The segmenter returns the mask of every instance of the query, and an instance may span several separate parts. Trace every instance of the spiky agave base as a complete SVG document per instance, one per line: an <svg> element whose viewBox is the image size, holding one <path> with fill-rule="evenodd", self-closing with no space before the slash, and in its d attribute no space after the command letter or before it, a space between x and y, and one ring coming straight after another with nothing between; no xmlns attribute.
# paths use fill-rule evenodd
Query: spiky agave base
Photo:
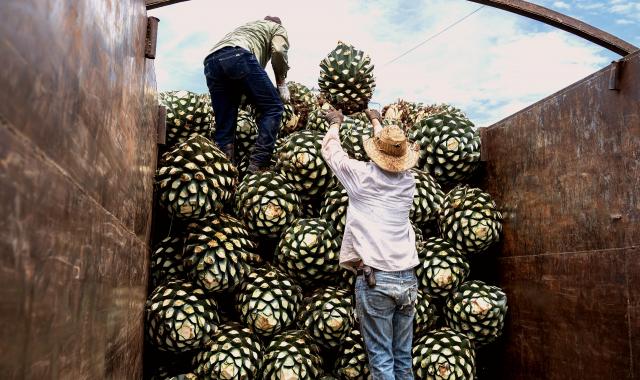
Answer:
<svg viewBox="0 0 640 380"><path fill-rule="evenodd" d="M476 253L484 251L492 244L499 241L502 230L502 215L490 195L477 188L471 188L467 186L457 186L445 196L439 220L439 225L442 236L453 244L459 250L469 253Z"/></svg>
<svg viewBox="0 0 640 380"><path fill-rule="evenodd" d="M507 310L507 296L499 287L488 285L481 281L475 280L463 283L447 300L445 311L445 319L448 326L465 334L477 344L482 345L492 342L501 335L504 325L504 320Z"/></svg>
<svg viewBox="0 0 640 380"><path fill-rule="evenodd" d="M275 268L259 268L248 275L236 292L236 307L244 324L257 334L264 337L269 337L279 333L289 327L296 320L299 304L302 299L302 291L300 287Z"/></svg>
<svg viewBox="0 0 640 380"><path fill-rule="evenodd" d="M296 113L294 108L290 103L284 104L284 109L281 121L281 125L279 130L278 135L282 137L286 136L302 128L304 126L299 123L299 117Z"/></svg>
<svg viewBox="0 0 640 380"><path fill-rule="evenodd" d="M201 347L210 341L210 334L216 331L219 323L217 312L217 305L215 301L206 295L204 291L190 283L179 280L175 280L159 286L152 292L147 301L145 307L147 334L147 339L160 351L184 352Z"/></svg>
<svg viewBox="0 0 640 380"><path fill-rule="evenodd" d="M331 108L330 104L325 102L324 104L315 109L309 113L305 129L310 130L321 132L323 134L327 132L330 126L327 120L325 118L323 114Z"/></svg>
<svg viewBox="0 0 640 380"><path fill-rule="evenodd" d="M221 210L224 204L230 200L237 180L237 170L220 150L210 141L204 137L197 135L180 144L174 149L163 155L156 177L159 201L171 214L181 218L201 218Z"/></svg>
<svg viewBox="0 0 640 380"><path fill-rule="evenodd" d="M299 193L304 194L309 197L313 197L318 195L325 191L329 186L333 184L333 175L329 168L325 162L321 152L321 142L323 137L319 132L311 131L299 131L288 136L284 143L278 150L278 157L277 161L281 173L294 187Z"/></svg>
<svg viewBox="0 0 640 380"><path fill-rule="evenodd" d="M366 108L375 88L375 81L372 73L374 68L369 56L349 45L339 42L337 46L320 64L321 71L318 81L321 93L335 108L340 109L346 114L358 112Z"/></svg>
<svg viewBox="0 0 640 380"><path fill-rule="evenodd" d="M307 125L308 115L318 106L316 96L305 86L296 82L291 81L287 83L291 96L291 104L293 107L295 113L299 118L295 130L299 130Z"/></svg>
<svg viewBox="0 0 640 380"><path fill-rule="evenodd" d="M360 119L345 117L345 118L340 128L340 139L343 148L351 158L362 161L369 161L369 157L364 149L364 141L372 136L373 130L372 126L367 122Z"/></svg>
<svg viewBox="0 0 640 380"><path fill-rule="evenodd" d="M235 158L237 163L241 162L245 159L249 157L257 139L258 130L255 118L251 112L240 109L238 112L234 144L235 148Z"/></svg>
<svg viewBox="0 0 640 380"><path fill-rule="evenodd" d="M185 238L181 236L168 236L157 245L151 255L150 264L150 268L151 286L154 288L170 280L178 279L186 276L183 261L183 251Z"/></svg>
<svg viewBox="0 0 640 380"><path fill-rule="evenodd" d="M413 361L413 367L416 379L425 380L473 380L475 377L475 353L473 343L463 334L454 331L448 328L444 328L436 331L430 332L416 341L414 345L412 353Z"/></svg>
<svg viewBox="0 0 640 380"><path fill-rule="evenodd" d="M324 195L320 210L320 217L330 222L340 237L343 235L346 223L346 212L348 205L348 195L345 189L340 185L336 185L327 191Z"/></svg>
<svg viewBox="0 0 640 380"><path fill-rule="evenodd" d="M166 116L167 128L166 138L168 147L183 142L195 135L210 135L214 127L212 112L211 102L208 94L199 94L188 91L180 90L182 91L173 91L163 92L159 94L159 103L166 108L167 112Z"/></svg>
<svg viewBox="0 0 640 380"><path fill-rule="evenodd" d="M249 233L241 222L230 216L222 214L205 222L203 226L193 228L186 241L184 266L188 269L190 278L203 289L215 293L234 289L251 269L251 263L261 263L260 257L251 252L256 246L249 238Z"/></svg>
<svg viewBox="0 0 640 380"><path fill-rule="evenodd" d="M238 217L245 223L252 234L267 237L276 237L300 215L300 198L295 192L294 188L282 175L271 172L263 172L246 175L238 186L236 193L235 206Z"/></svg>
<svg viewBox="0 0 640 380"><path fill-rule="evenodd" d="M262 380L282 380L286 379L307 380L315 380L320 378L322 374L322 360L319 349L314 340L303 330L291 330L275 337L266 348L264 356L263 374Z"/></svg>
<svg viewBox="0 0 640 380"><path fill-rule="evenodd" d="M256 378L262 363L263 347L257 337L247 328L237 323L232 323L221 326L217 333L213 335L211 344L197 354L193 361L195 372L200 380L243 380Z"/></svg>
<svg viewBox="0 0 640 380"><path fill-rule="evenodd" d="M442 238L432 237L425 241L422 248L418 253L420 259L420 263L416 268L416 275L418 279L419 288L427 294L436 298L446 297L457 288L465 280L469 273L470 266L462 252L457 249L450 243Z"/></svg>
<svg viewBox="0 0 640 380"><path fill-rule="evenodd" d="M412 207L410 213L410 217L411 221L419 225L431 222L437 220L439 214L444 200L444 194L439 183L428 173L418 169L412 169L411 172L414 177L416 185Z"/></svg>
<svg viewBox="0 0 640 380"><path fill-rule="evenodd" d="M290 227L285 230L279 243L274 258L275 265L290 277L303 285L310 285L324 281L332 280L339 269L339 249L337 233L329 223L323 219L297 219Z"/></svg>
<svg viewBox="0 0 640 380"><path fill-rule="evenodd" d="M420 164L441 183L453 183L461 181L469 177L477 167L480 159L480 139L478 131L470 120L456 113L443 112L424 118L413 126L408 133L409 139L418 143L421 149Z"/></svg>
<svg viewBox="0 0 640 380"><path fill-rule="evenodd" d="M312 337L320 344L325 347L332 348L338 347L346 336L350 333L355 322L353 316L353 307L350 293L346 290L330 286L324 289L320 289L304 300L299 319L299 325L307 330Z"/></svg>
<svg viewBox="0 0 640 380"><path fill-rule="evenodd" d="M424 335L432 329L436 325L438 318L436 307L431 297L418 290L415 311L416 309L414 320L414 340Z"/></svg>
<svg viewBox="0 0 640 380"><path fill-rule="evenodd" d="M341 344L335 366L334 372L341 380L366 380L370 378L370 372L364 342L358 329L353 329L351 333L344 338Z"/></svg>

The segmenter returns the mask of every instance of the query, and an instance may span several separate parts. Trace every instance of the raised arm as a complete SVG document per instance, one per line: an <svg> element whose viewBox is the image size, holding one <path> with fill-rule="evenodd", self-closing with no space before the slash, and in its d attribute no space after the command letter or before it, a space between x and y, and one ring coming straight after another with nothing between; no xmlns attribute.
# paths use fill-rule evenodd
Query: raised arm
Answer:
<svg viewBox="0 0 640 380"><path fill-rule="evenodd" d="M322 142L322 153L323 157L336 176L338 176L337 172L341 171L340 168L343 163L348 160L348 156L341 146L339 135L339 129L344 119L343 113L332 109L326 112L324 116L330 126Z"/></svg>
<svg viewBox="0 0 640 380"><path fill-rule="evenodd" d="M329 122L330 126L322 142L322 154L325 161L338 179L348 192L357 185L359 174L364 171L366 165L364 162L349 158L348 154L342 148L339 135L339 129L343 121L344 117L340 111L330 110L325 115L325 119Z"/></svg>
<svg viewBox="0 0 640 380"><path fill-rule="evenodd" d="M288 102L290 100L290 96L288 88L285 82L289 68L288 59L288 54L289 44L287 34L283 27L280 26L271 41L271 62L275 77L277 86L281 97L284 102Z"/></svg>
<svg viewBox="0 0 640 380"><path fill-rule="evenodd" d="M378 134L382 129L382 117L379 111L372 109L368 109L364 111L366 115L372 124L374 129L374 136Z"/></svg>

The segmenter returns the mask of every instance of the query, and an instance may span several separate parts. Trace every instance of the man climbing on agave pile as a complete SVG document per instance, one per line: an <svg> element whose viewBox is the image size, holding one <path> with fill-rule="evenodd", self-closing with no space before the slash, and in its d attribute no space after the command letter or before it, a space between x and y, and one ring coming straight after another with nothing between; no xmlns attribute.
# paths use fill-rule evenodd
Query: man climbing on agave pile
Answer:
<svg viewBox="0 0 640 380"><path fill-rule="evenodd" d="M340 254L340 264L357 272L356 289L356 309L368 355L373 380L400 380L413 379L411 353L413 332L414 306L417 296L417 282L413 267L419 264L415 243L415 235L408 219L415 190L414 176L408 171L417 163L419 153L417 147L408 141L402 129L397 126L382 127L380 114L374 110L365 111L374 128L374 136L364 142L364 148L372 162L366 162L350 159L340 145L339 130L344 118L340 111L330 110L325 116L331 126L322 143L322 156L347 191L349 200L346 223Z"/></svg>
<svg viewBox="0 0 640 380"><path fill-rule="evenodd" d="M282 101L288 102L290 95L285 81L289 67L287 54L289 45L287 33L278 17L267 16L264 20L254 21L241 26L228 34L210 50L210 54L204 60L204 71L211 97L216 123L215 142L230 159L234 161L234 139L239 106L243 95L257 110L258 137L250 159L248 171L253 172L268 168L284 109ZM264 69L271 59L277 85L277 92Z"/></svg>

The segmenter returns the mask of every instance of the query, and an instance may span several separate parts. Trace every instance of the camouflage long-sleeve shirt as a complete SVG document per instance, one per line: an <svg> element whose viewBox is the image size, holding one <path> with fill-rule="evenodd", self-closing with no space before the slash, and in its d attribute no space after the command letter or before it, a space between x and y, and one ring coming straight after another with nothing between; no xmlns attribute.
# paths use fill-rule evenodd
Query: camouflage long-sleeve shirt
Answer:
<svg viewBox="0 0 640 380"><path fill-rule="evenodd" d="M280 83L284 81L287 75L289 68L287 55L289 46L287 33L283 26L277 23L266 20L258 20L241 26L228 34L210 50L210 54L224 47L242 47L252 52L264 69L271 58L272 65L276 79Z"/></svg>

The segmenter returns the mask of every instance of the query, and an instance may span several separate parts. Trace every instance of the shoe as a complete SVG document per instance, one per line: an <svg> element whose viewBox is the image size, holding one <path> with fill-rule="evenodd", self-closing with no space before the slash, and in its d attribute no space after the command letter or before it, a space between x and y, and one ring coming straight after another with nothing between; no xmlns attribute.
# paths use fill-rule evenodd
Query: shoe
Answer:
<svg viewBox="0 0 640 380"><path fill-rule="evenodd" d="M233 143L231 143L221 147L221 151L226 155L230 162L235 163L235 148Z"/></svg>
<svg viewBox="0 0 640 380"><path fill-rule="evenodd" d="M265 172L270 170L271 167L267 165L268 166L259 166L258 164L251 162L248 167L246 172L252 174Z"/></svg>

